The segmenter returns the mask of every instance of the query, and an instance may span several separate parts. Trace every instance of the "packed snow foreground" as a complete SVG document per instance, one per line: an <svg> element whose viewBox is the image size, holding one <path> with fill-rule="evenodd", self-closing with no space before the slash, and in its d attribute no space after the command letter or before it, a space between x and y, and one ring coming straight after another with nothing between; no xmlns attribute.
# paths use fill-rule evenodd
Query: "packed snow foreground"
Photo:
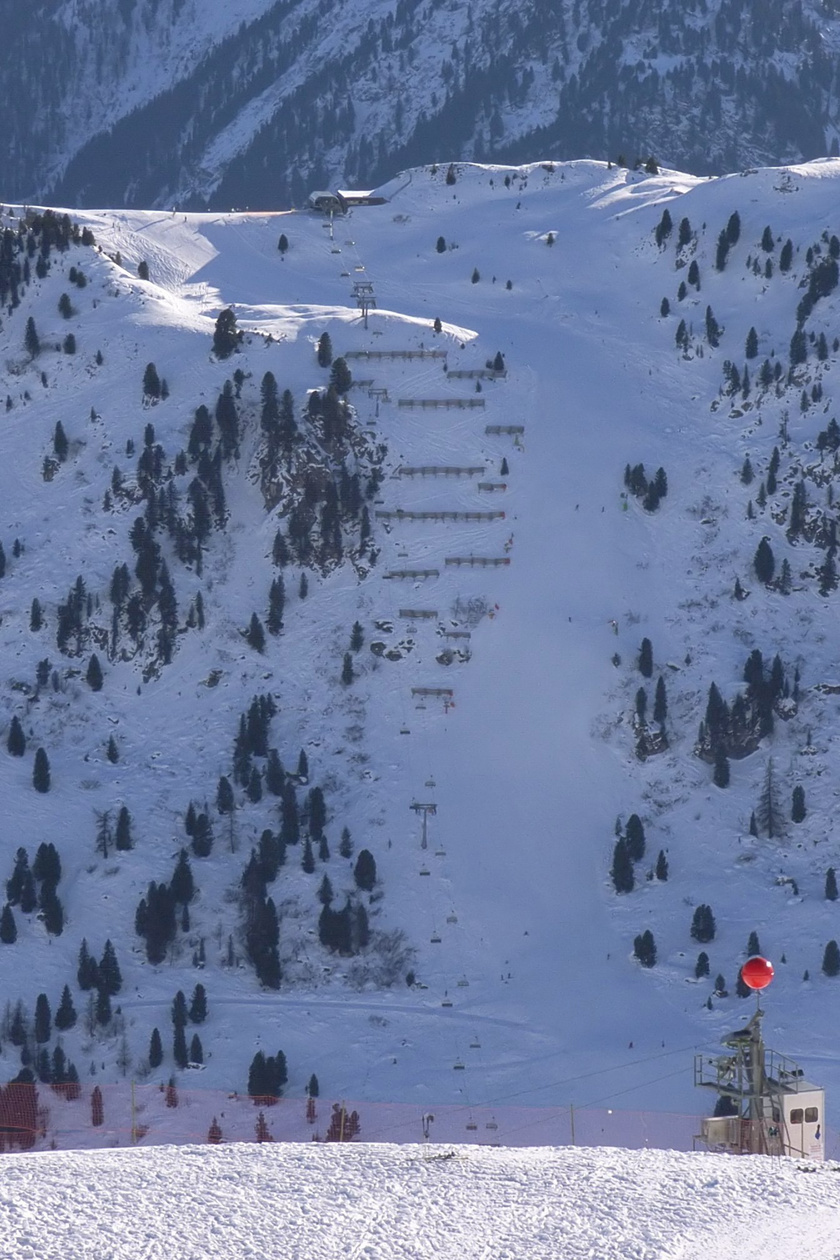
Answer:
<svg viewBox="0 0 840 1260"><path fill-rule="evenodd" d="M17 1155L4 1158L0 1219L3 1253L21 1260L124 1260L164 1256L177 1260L230 1260L234 1257L376 1257L480 1257L498 1260L678 1260L778 1260L835 1260L840 1254L840 1166L828 1164L813 1167L799 1161L607 1149L526 1150L361 1145L343 1148L286 1144Z"/></svg>

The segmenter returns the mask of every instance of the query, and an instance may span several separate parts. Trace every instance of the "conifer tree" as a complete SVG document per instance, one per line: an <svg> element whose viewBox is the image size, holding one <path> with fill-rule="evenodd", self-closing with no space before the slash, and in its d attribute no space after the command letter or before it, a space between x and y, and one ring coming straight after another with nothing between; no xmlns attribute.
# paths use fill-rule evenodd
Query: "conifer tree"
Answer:
<svg viewBox="0 0 840 1260"><path fill-rule="evenodd" d="M46 793L50 791L51 779L49 760L45 751L41 746L36 751L33 769L33 787L40 793Z"/></svg>
<svg viewBox="0 0 840 1260"><path fill-rule="evenodd" d="M648 679L652 677L653 668L652 645L650 639L646 637L642 641L639 656L639 670L643 677Z"/></svg>
<svg viewBox="0 0 840 1260"><path fill-rule="evenodd" d="M0 941L4 944L13 944L17 938L17 929L13 913L11 907L7 902L4 906L0 918Z"/></svg>
<svg viewBox="0 0 840 1260"><path fill-rule="evenodd" d="M706 309L705 320L706 336L710 346L715 347L719 345L721 330L716 320L710 305Z"/></svg>
<svg viewBox="0 0 840 1260"><path fill-rule="evenodd" d="M806 811L804 789L800 784L793 788L792 799L791 819L795 823L803 822L806 815Z"/></svg>
<svg viewBox="0 0 840 1260"><path fill-rule="evenodd" d="M91 1122L93 1127L101 1127L104 1122L104 1108L103 1099L100 1087L96 1085L93 1090L91 1096Z"/></svg>
<svg viewBox="0 0 840 1260"><path fill-rule="evenodd" d="M34 1033L36 1042L40 1044L47 1043L51 1039L52 1023L51 1011L48 1000L44 993L40 993L36 1000L34 1022Z"/></svg>
<svg viewBox="0 0 840 1260"><path fill-rule="evenodd" d="M775 559L766 535L761 540L756 551L753 564L757 578L767 586L772 580L775 569Z"/></svg>
<svg viewBox="0 0 840 1260"><path fill-rule="evenodd" d="M53 449L57 459L62 463L66 460L69 448L69 444L62 424L59 419L55 425L53 440Z"/></svg>
<svg viewBox="0 0 840 1260"><path fill-rule="evenodd" d="M626 841L623 837L619 837L614 845L611 876L616 893L628 893L634 891L635 879L632 861L628 852Z"/></svg>
<svg viewBox="0 0 840 1260"><path fill-rule="evenodd" d="M154 1028L151 1034L148 1057L150 1066L154 1069L160 1066L163 1057L163 1053L161 1037L158 1029Z"/></svg>
<svg viewBox="0 0 840 1260"><path fill-rule="evenodd" d="M267 620L267 626L270 633L276 636L283 629L283 615L285 600L285 592L282 573L272 581L269 594L269 608Z"/></svg>
<svg viewBox="0 0 840 1260"><path fill-rule="evenodd" d="M710 973L710 968L708 955L705 951L701 951L698 956L695 966L695 977L699 979L709 975Z"/></svg>
<svg viewBox="0 0 840 1260"><path fill-rule="evenodd" d="M97 656L94 652L90 658L86 674L86 680L91 690L97 692L101 690L103 685L103 676L101 666Z"/></svg>
<svg viewBox="0 0 840 1260"><path fill-rule="evenodd" d="M647 704L647 693L644 687L639 687L636 693L635 704L636 714L639 722L644 724Z"/></svg>
<svg viewBox="0 0 840 1260"><path fill-rule="evenodd" d="M133 840L131 832L131 816L127 807L123 804L120 809L118 815L115 832L115 846L118 851L127 851L133 849Z"/></svg>
<svg viewBox="0 0 840 1260"><path fill-rule="evenodd" d="M727 235L725 230L722 230L718 238L715 259L715 266L717 271L722 272L725 268L730 245Z"/></svg>
<svg viewBox="0 0 840 1260"><path fill-rule="evenodd" d="M222 815L230 814L234 809L235 804L233 790L229 779L225 776L221 776L218 782L216 800L217 811Z"/></svg>
<svg viewBox="0 0 840 1260"><path fill-rule="evenodd" d="M38 357L40 351L40 341L35 324L34 319L30 314L27 320L24 340L25 348L32 358Z"/></svg>
<svg viewBox="0 0 840 1260"><path fill-rule="evenodd" d="M75 1026L77 1016L69 986L65 984L54 1019L55 1027L60 1031L65 1031Z"/></svg>
<svg viewBox="0 0 840 1260"><path fill-rule="evenodd" d="M645 833L643 824L639 816L634 813L628 818L625 835L628 852L632 862L640 861L645 854Z"/></svg>
<svg viewBox="0 0 840 1260"><path fill-rule="evenodd" d="M826 899L832 901L837 900L838 896L838 888L835 869L833 867L829 867L826 872L824 894ZM3 935L0 935L1 940Z"/></svg>
<svg viewBox="0 0 840 1260"><path fill-rule="evenodd" d="M98 985L98 964L90 955L86 939L83 938L78 955L77 982L82 991L90 990Z"/></svg>
<svg viewBox="0 0 840 1260"><path fill-rule="evenodd" d="M207 1002L206 991L203 984L199 983L195 986L189 1009L189 1016L191 1023L200 1024L204 1022L207 1016Z"/></svg>
<svg viewBox="0 0 840 1260"><path fill-rule="evenodd" d="M655 870L655 878L661 882L666 882L669 874L669 865L664 851L660 849L657 859Z"/></svg>
<svg viewBox="0 0 840 1260"><path fill-rule="evenodd" d="M208 1130L208 1135L207 1140L208 1144L222 1144L223 1140L222 1130L215 1115Z"/></svg>
<svg viewBox="0 0 840 1260"><path fill-rule="evenodd" d="M250 646L260 653L263 653L265 649L265 633L261 622L255 611L252 615L249 627L246 633L246 640Z"/></svg>
<svg viewBox="0 0 840 1260"><path fill-rule="evenodd" d="M701 943L706 943L714 939L716 928L715 920L710 907L705 904L701 904L696 907L692 920L691 931L691 937Z"/></svg>
<svg viewBox="0 0 840 1260"><path fill-rule="evenodd" d="M341 681L343 685L348 686L354 681L355 673L353 667L351 652L345 652L343 658L343 662L341 676Z"/></svg>
<svg viewBox="0 0 840 1260"><path fill-rule="evenodd" d="M634 954L642 966L648 968L655 966L657 959L657 953L653 933L648 929L634 939Z"/></svg>
<svg viewBox="0 0 840 1260"><path fill-rule="evenodd" d="M357 885L361 890L371 892L376 882L376 864L372 854L366 849L362 849L358 855L354 870L354 879Z"/></svg>
<svg viewBox="0 0 840 1260"><path fill-rule="evenodd" d="M672 219L667 207L665 207L661 218L655 229L655 238L657 245L661 248L671 233L673 226Z"/></svg>
<svg viewBox="0 0 840 1260"><path fill-rule="evenodd" d="M346 395L352 384L352 375L346 361L342 356L335 359L332 365L330 375L330 382L338 395Z"/></svg>
<svg viewBox="0 0 840 1260"><path fill-rule="evenodd" d="M667 714L667 696L664 678L661 674L656 685L655 698L653 712L653 719L661 726L663 725Z"/></svg>
<svg viewBox="0 0 840 1260"><path fill-rule="evenodd" d="M213 336L213 351L217 359L226 359L237 350L242 339L242 333L237 330L236 315L230 307L221 311L217 318Z"/></svg>
<svg viewBox="0 0 840 1260"><path fill-rule="evenodd" d="M757 931L753 929L749 935L746 950L747 958L751 958L761 954L761 947Z"/></svg>
<svg viewBox="0 0 840 1260"><path fill-rule="evenodd" d="M26 741L21 724L17 715L13 715L11 721L7 741L7 749L10 754L14 756L23 756L26 748Z"/></svg>
<svg viewBox="0 0 840 1260"><path fill-rule="evenodd" d="M836 940L832 939L828 943L825 948L822 965L822 969L825 975L830 977L834 977L840 974L840 950Z"/></svg>
<svg viewBox="0 0 840 1260"><path fill-rule="evenodd" d="M173 1059L176 1065L182 1069L186 1068L189 1060L184 1027L180 1024L175 1026L173 1037Z"/></svg>
<svg viewBox="0 0 840 1260"><path fill-rule="evenodd" d="M246 790L246 794L249 800L253 803L258 803L262 798L262 779L258 766L252 765Z"/></svg>
<svg viewBox="0 0 840 1260"><path fill-rule="evenodd" d="M326 331L321 334L318 342L317 351L317 361L319 366L326 368L332 364L333 354L331 339Z"/></svg>
<svg viewBox="0 0 840 1260"><path fill-rule="evenodd" d="M204 1063L203 1048L199 1035L196 1033L192 1036L189 1049L188 1062L192 1064L200 1065Z"/></svg>
<svg viewBox="0 0 840 1260"><path fill-rule="evenodd" d="M210 855L214 839L212 826L207 813L202 812L196 816L192 839L192 848L195 856L203 858Z"/></svg>
<svg viewBox="0 0 840 1260"><path fill-rule="evenodd" d="M112 942L109 938L105 944L102 958L98 965L97 983L99 988L104 988L110 996L116 996L122 989L122 979L121 972Z"/></svg>
<svg viewBox="0 0 840 1260"><path fill-rule="evenodd" d="M143 377L142 388L144 397L154 400L158 400L161 396L161 381L154 363L150 362L146 366Z"/></svg>

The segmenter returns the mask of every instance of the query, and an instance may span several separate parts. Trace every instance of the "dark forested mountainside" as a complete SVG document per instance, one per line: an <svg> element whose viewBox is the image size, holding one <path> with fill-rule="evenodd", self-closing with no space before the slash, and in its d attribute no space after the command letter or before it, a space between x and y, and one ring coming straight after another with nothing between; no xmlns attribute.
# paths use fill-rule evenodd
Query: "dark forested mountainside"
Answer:
<svg viewBox="0 0 840 1260"><path fill-rule="evenodd" d="M191 0L104 0L93 7L78 0L42 0L22 8L3 3L6 56L0 69L4 106L4 197L85 205L267 206L300 202L309 187L335 181L373 185L406 165L458 157L519 162L547 158L646 156L700 174L821 156L838 150L838 118L835 87L840 29L835 0L767 0L758 11L744 0L574 0L507 4L494 0L247 0L235 17Z"/></svg>

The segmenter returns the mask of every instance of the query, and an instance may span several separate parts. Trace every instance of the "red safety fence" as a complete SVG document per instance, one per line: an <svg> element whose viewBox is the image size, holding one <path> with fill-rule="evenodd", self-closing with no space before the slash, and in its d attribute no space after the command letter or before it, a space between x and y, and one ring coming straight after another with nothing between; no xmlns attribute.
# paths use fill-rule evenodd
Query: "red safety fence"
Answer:
<svg viewBox="0 0 840 1260"><path fill-rule="evenodd" d="M95 1086L8 1085L0 1091L0 1150L90 1149L146 1145L255 1141L355 1141L403 1143L431 1142L520 1147L573 1145L692 1150L700 1127L700 1116L658 1112L595 1108L444 1105L440 1106L329 1099L250 1098L245 1095L177 1086L134 1085L128 1082ZM840 1135L830 1130L826 1144L827 1158L840 1158Z"/></svg>

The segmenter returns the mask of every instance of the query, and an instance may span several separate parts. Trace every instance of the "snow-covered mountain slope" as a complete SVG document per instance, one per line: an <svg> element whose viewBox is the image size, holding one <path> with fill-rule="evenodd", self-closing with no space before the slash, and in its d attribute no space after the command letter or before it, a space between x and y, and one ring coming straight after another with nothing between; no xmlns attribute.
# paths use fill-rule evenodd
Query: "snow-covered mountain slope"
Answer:
<svg viewBox="0 0 840 1260"><path fill-rule="evenodd" d="M277 1256L334 1257L338 1248L383 1257L482 1257L494 1253L512 1260L548 1260L553 1257L656 1260L693 1255L715 1260L784 1260L793 1234L800 1260L823 1260L836 1254L836 1219L839 1207L836 1166L808 1167L795 1162L613 1150L515 1151L435 1147L314 1147L309 1145L141 1150L115 1153L52 1153L4 1158L6 1189L0 1211L7 1245L16 1255L52 1258L109 1255L115 1259L159 1252L208 1258L262 1251Z"/></svg>
<svg viewBox="0 0 840 1260"><path fill-rule="evenodd" d="M835 87L838 27L832 4L775 0L758 13L744 0L720 0L688 5L674 0L499 4L496 0L250 0L232 6L183 0L105 0L93 7L74 0L41 0L9 15L0 78L5 108L4 197L76 205L190 206L194 209L301 205L309 188L338 180L369 186L399 168L452 157L513 162L543 158L649 157L702 174L836 153L838 124Z"/></svg>
<svg viewBox="0 0 840 1260"><path fill-rule="evenodd" d="M821 972L826 943L838 936L837 902L824 899L826 871L835 865L836 594L817 572L830 546L832 457L816 449L833 413L835 292L817 298L804 324L806 360L791 368L790 342L809 275L832 258L838 162L717 179L638 175L588 162L518 168L415 169L392 182L387 205L357 208L330 231L318 217L89 212L78 216L98 245L51 252L49 274L32 280L3 324L5 576L0 580L4 729L17 714L27 741L24 757L0 756L7 821L1 859L8 879L17 846L57 845L66 924L60 937L15 905L16 943L0 945L1 988L11 1004L0 1039L7 1078L21 1065L10 1035L16 998L25 1004L29 1057L57 1043L32 1041L34 999L45 992L54 1013L67 982L80 1016L61 1044L85 1080L168 1079L173 1072L172 998L203 983L210 1012L200 1027L207 1087L244 1090L253 1053L286 1052L290 1094L300 1097L313 1071L329 1096L430 1103L602 1103L699 1113L690 1057L747 1017L733 987L752 930L778 967L766 1004L768 1041L836 1088L838 981ZM267 693L276 701L268 741L290 772L306 750L309 778L295 787L302 808L313 785L324 789L329 856L302 871L302 841L267 885L280 919L280 990L260 989L243 940L242 870L264 830L281 827L260 755L261 801L237 786L234 818L215 809L219 776L230 776L239 717ZM358 511L342 513L344 564L274 564L276 532L290 539L290 507L310 468L315 501L339 461L318 417L307 419L306 392L328 384L314 350L323 331L353 368L350 470L381 467L385 479L368 502L377 562L359 544ZM143 441L156 448L164 500L156 535L178 602L170 664L159 664L160 585L138 602L149 618L135 649L124 617L112 652L112 572L125 562L136 593L131 535L143 510ZM199 405L210 408L237 372L240 453L221 462L227 517L203 542L200 572L166 522L171 484L185 529L195 518L188 493L202 460L185 456ZM731 785L720 789L696 748L712 682L733 703L752 650L780 659L786 688L751 755L730 758ZM161 965L150 965L134 917L151 881L171 881L190 802L210 816L216 839L210 857L190 859L198 892ZM261 391L267 371L295 397L297 476L270 510L261 493ZM117 1017L99 1026L75 980L82 937L98 959L110 937L124 976ZM367 908L372 943L344 959L318 943L319 884L327 873L337 901ZM610 875L617 830L636 812L647 833L632 892L617 896ZM634 714L641 685L651 714L658 677L665 679L667 748L642 761ZM266 621L271 581L285 574L284 628L258 652L243 638L253 612ZM134 849L102 856L96 849L97 816L126 804L133 820ZM85 587L79 656L57 649L58 612L79 575ZM624 488L624 468L665 469L669 493L652 512ZM214 321L232 303L245 340L230 359L211 355ZM752 557L766 534L779 570L789 560L790 591L758 581ZM717 735L733 755L746 748L759 701L751 695L742 724ZM772 839L759 805L771 757L781 816ZM370 899L352 875L361 848L374 854L379 882ZM144 404L141 383L149 361L168 382L168 398ZM650 970L632 960L634 936L652 931L659 958ZM711 906L718 932L707 944L691 937L698 906ZM358 282L372 284L377 304L365 328L351 293ZM806 525L790 535L793 488L805 479ZM34 751L49 754L51 791L33 790ZM718 239L737 211L741 232L717 271ZM744 344L752 326L759 345L743 397ZM45 480L59 419L70 447ZM147 1067L152 1028L162 1032L163 1064ZM92 650L102 659L102 690L85 682ZM805 821L790 822L793 787L804 787ZM23 349L29 316L43 345L36 359ZM424 851L416 804L434 804ZM643 638L652 643L652 678L637 669ZM694 977L699 950L707 952L711 976ZM766 480L774 446L780 447L775 489ZM30 630L32 599L39 599L44 625ZM69 320L56 309L62 291L72 295ZM674 229L654 240L666 206ZM54 351L69 330L76 354ZM508 374L486 373L500 351ZM338 853L346 825L355 855ZM349 652L355 620L365 644ZM652 876L662 850L669 878ZM756 480L740 479L747 454ZM346 652L355 677L341 683Z"/></svg>

